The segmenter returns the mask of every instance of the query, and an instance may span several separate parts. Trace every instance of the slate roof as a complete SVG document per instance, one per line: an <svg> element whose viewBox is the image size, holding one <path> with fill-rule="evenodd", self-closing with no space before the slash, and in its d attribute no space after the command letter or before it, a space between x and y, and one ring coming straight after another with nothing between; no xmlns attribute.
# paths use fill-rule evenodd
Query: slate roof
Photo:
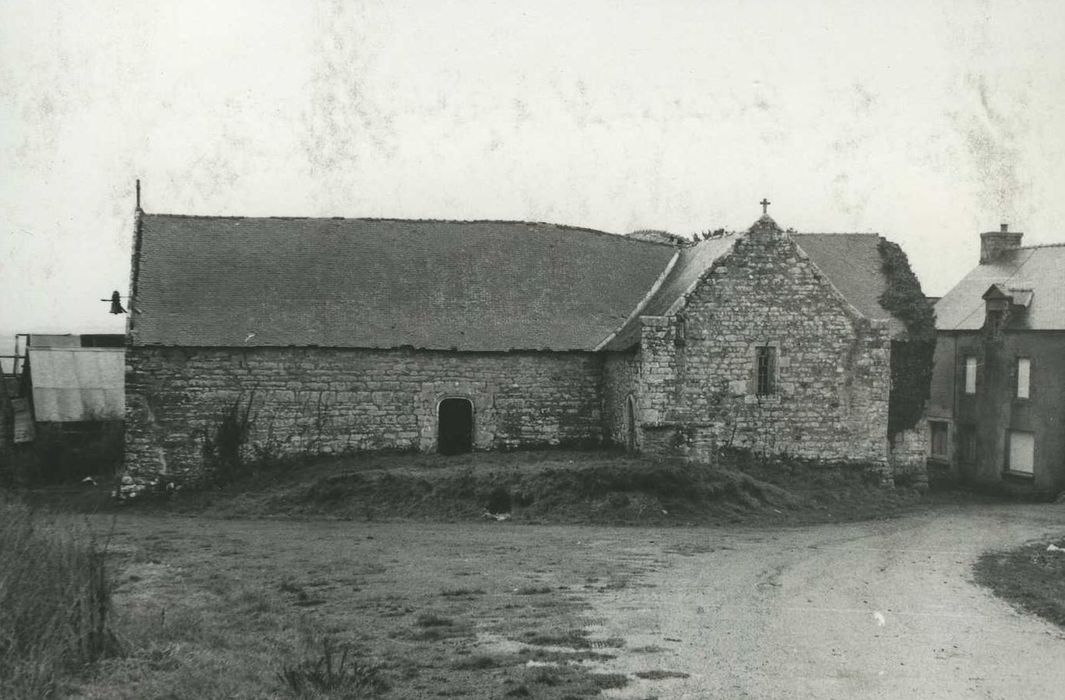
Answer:
<svg viewBox="0 0 1065 700"><path fill-rule="evenodd" d="M625 350L639 342L640 316L657 316L666 315L675 304L691 291L702 275L719 258L730 252L735 241L735 236L704 240L694 245L679 249L678 258L661 284L646 301L602 348L609 351Z"/></svg>
<svg viewBox="0 0 1065 700"><path fill-rule="evenodd" d="M628 349L639 340L639 316L661 316L673 311L715 261L730 252L738 236L715 238L679 248L655 240L673 240L657 231L650 241L579 228L528 222L359 219L210 217L142 214L135 256L134 300L130 334L133 345L209 347L274 347L299 346L430 349L475 351ZM789 234L846 299L865 317L889 320L895 334L905 329L877 300L886 288L876 234ZM765 216L754 225L777 225Z"/></svg>
<svg viewBox="0 0 1065 700"><path fill-rule="evenodd" d="M993 284L1015 292L1020 291L1028 302L1028 310L1012 318L1010 326L1036 330L1065 330L1065 243L1054 245L1022 247L1004 252L994 261L977 266L936 303L937 331L969 331L982 329L985 319L985 303L982 297Z"/></svg>
<svg viewBox="0 0 1065 700"><path fill-rule="evenodd" d="M888 320L891 334L896 337L905 332L905 324L879 303L879 298L887 288L888 282L882 270L882 262L878 247L881 237L876 234L806 234L790 233L791 237L851 305L864 316L871 319ZM602 348L609 351L625 350L639 341L639 316L665 316L690 292L701 277L718 259L731 252L736 236L707 240L681 250L679 259L659 288L639 311ZM776 226L768 216L758 221Z"/></svg>
<svg viewBox="0 0 1065 700"><path fill-rule="evenodd" d="M298 218L234 218L141 214L134 264L134 298L130 337L134 345L193 346L307 346L502 351L517 349L592 350L625 320L650 289L676 251L674 247L601 232L542 223Z"/></svg>
<svg viewBox="0 0 1065 700"><path fill-rule="evenodd" d="M841 233L801 234L795 233L792 238L849 303L868 319L888 320L891 333L896 336L905 332L905 324L880 304L879 298L887 290L888 280L882 269L882 260L878 247L881 237L877 234Z"/></svg>

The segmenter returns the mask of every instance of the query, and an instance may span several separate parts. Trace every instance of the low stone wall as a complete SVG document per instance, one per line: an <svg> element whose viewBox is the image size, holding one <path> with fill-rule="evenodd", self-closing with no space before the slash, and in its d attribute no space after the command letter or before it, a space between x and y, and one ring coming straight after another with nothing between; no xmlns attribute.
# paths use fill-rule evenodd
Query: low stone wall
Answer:
<svg viewBox="0 0 1065 700"><path fill-rule="evenodd" d="M334 454L383 449L435 451L438 404L443 398L468 398L474 406L474 449L490 449L602 443L604 435L601 402L602 356L579 352L458 353L429 351L308 348L181 348L131 347L127 353L126 471L135 475L168 473L197 477L204 471L204 443L236 401L251 406L248 449L273 454Z"/></svg>

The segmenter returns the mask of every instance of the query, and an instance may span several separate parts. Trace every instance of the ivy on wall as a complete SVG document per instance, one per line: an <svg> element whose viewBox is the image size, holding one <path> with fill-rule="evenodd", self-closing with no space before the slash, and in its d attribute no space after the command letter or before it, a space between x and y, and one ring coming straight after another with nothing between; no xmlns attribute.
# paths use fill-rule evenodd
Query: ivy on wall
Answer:
<svg viewBox="0 0 1065 700"><path fill-rule="evenodd" d="M892 438L900 432L914 427L924 413L926 403L929 398L936 338L934 310L924 295L919 282L913 273L905 254L897 244L881 239L878 244L882 270L887 280L887 287L877 301L906 325L906 338L892 341L891 364L891 386L888 434Z"/></svg>

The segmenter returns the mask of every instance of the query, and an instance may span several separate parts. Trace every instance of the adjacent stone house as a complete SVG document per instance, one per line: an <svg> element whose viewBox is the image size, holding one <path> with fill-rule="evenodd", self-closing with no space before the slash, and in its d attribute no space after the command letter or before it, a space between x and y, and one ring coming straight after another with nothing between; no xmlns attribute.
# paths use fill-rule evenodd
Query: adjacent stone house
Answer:
<svg viewBox="0 0 1065 700"><path fill-rule="evenodd" d="M936 304L938 338L929 414L929 458L965 481L994 486L1008 491L1053 494L1065 490L1065 244L1023 247L1021 232L1010 232L1005 224L1000 230L981 234L980 263Z"/></svg>
<svg viewBox="0 0 1065 700"><path fill-rule="evenodd" d="M220 418L236 410L249 417L249 450L270 453L337 453L384 449L454 452L558 445L621 444L642 452L710 459L715 445L728 444L818 460L876 464L887 478L924 460L923 429L889 436L892 343L906 339L907 327L878 302L887 285L878 235L801 235L784 232L766 215L746 233L682 245L677 237L647 231L632 237L542 223L204 217L137 214L128 338L126 466L133 474L201 474Z"/></svg>

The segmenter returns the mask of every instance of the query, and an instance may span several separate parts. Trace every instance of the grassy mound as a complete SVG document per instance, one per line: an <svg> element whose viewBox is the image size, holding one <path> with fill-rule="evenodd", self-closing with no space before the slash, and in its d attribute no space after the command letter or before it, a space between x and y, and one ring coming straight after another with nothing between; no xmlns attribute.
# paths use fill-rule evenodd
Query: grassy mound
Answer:
<svg viewBox="0 0 1065 700"><path fill-rule="evenodd" d="M368 519L469 520L496 513L523 522L630 524L712 524L745 522L802 523L870 518L893 514L919 499L913 492L880 488L866 470L853 467L830 467L748 461L730 468L713 468L676 461L646 459L608 451L579 452L545 451L541 452L486 453L449 457L430 455L371 455L326 461L262 473L211 491L180 494L164 507L225 517L293 516Z"/></svg>

